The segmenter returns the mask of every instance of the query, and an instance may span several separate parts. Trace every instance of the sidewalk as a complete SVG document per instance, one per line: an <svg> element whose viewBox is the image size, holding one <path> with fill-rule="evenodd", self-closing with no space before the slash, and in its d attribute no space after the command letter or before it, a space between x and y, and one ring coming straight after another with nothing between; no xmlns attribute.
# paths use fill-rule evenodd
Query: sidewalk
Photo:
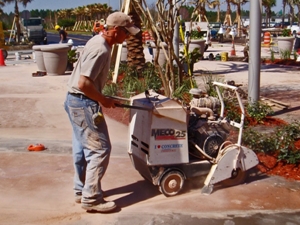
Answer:
<svg viewBox="0 0 300 225"><path fill-rule="evenodd" d="M74 202L72 189L73 171L71 152L71 129L63 106L66 90L65 85L69 75L36 77L32 77L31 73L37 71L37 66L33 61L25 64L14 63L0 68L1 89L0 100L1 119L0 130L0 189L0 224L12 225L19 224L38 225L67 224L118 224L122 225L143 224L203 224L207 225L220 224L292 224L300 224L300 182L288 181L280 177L267 177L252 170L251 175L245 184L227 188L221 187L216 185L212 194L207 196L201 194L201 190L205 177L198 177L186 181L182 193L176 196L167 198L159 192L157 187L142 178L134 168L127 154L128 136L127 126L107 118L113 149L112 155L108 169L103 181L103 188L108 195L108 200L114 200L119 207L115 213L108 214L86 213L79 205ZM199 61L194 69L213 72L226 79L234 79L237 83L242 82L246 85L248 74L247 64L239 62ZM270 86L300 89L299 84L300 78L299 71L294 71L278 68L263 67L261 84L264 89ZM27 145L36 143L42 143L48 148L42 152L27 152ZM292 102L296 106L300 104ZM197 79L201 80L200 75Z"/></svg>

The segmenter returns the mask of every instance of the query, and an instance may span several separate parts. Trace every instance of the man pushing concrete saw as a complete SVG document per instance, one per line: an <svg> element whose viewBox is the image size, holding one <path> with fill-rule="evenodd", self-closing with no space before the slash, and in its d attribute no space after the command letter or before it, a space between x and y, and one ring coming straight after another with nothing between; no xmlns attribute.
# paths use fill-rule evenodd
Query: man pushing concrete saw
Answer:
<svg viewBox="0 0 300 225"><path fill-rule="evenodd" d="M121 12L116 12L109 15L106 20L107 29L101 35L97 35L90 39L86 44L68 82L68 93L65 102L65 109L68 114L73 129L72 142L73 161L75 172L74 181L75 203L81 203L83 209L89 211L108 212L112 211L116 208L116 204L112 201L105 201L101 187L101 180L104 175L108 165L111 149L111 145L108 132L107 125L102 113L102 107L113 108L120 104L116 99L106 97L102 94L102 90L105 85L110 66L111 56L111 49L114 44L121 44L130 35L135 35L141 30L135 26L129 16Z"/></svg>

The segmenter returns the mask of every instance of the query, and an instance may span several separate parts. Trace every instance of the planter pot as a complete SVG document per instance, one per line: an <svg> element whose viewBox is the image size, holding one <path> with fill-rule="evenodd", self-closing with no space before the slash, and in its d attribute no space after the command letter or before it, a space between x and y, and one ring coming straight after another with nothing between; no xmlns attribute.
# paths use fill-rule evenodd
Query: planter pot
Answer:
<svg viewBox="0 0 300 225"><path fill-rule="evenodd" d="M35 45L33 46L32 47L32 48L34 51L35 58L38 69L38 71L42 72L46 72L46 69L43 57L43 54L41 50L41 46L39 45Z"/></svg>
<svg viewBox="0 0 300 225"><path fill-rule="evenodd" d="M183 63L183 68L184 72L188 74L189 72L189 68L187 63ZM194 65L192 62L190 65L191 76L193 73Z"/></svg>
<svg viewBox="0 0 300 225"><path fill-rule="evenodd" d="M189 45L189 50L190 52L194 50L192 49L198 48L200 49L200 53L201 53L203 57L205 49L205 44L206 40L200 39L191 39Z"/></svg>
<svg viewBox="0 0 300 225"><path fill-rule="evenodd" d="M47 74L50 75L60 75L64 74L67 66L67 61L68 61L67 57L67 53L69 49L69 46L61 44L55 44L51 45L41 46L41 50L43 53L43 57Z"/></svg>
<svg viewBox="0 0 300 225"><path fill-rule="evenodd" d="M162 48L161 46L159 51L158 62L161 67L162 66L166 64L166 57ZM156 47L152 41L151 43L151 47L153 51L153 59L155 58L156 54ZM163 46L166 52L167 52L167 44L164 42L162 42L162 46Z"/></svg>
<svg viewBox="0 0 300 225"><path fill-rule="evenodd" d="M279 54L283 54L283 53L287 52L291 53L293 48L294 39L296 38L292 37L277 37L278 44L278 48Z"/></svg>

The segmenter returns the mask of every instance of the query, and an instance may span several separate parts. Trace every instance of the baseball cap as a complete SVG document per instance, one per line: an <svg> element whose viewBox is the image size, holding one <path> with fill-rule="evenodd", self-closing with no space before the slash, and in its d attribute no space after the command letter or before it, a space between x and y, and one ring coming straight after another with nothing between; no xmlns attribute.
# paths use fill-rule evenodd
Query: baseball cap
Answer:
<svg viewBox="0 0 300 225"><path fill-rule="evenodd" d="M130 34L135 35L140 31L140 29L134 25L132 19L127 14L120 12L114 12L108 16L106 20L106 24L109 26L120 26L125 28Z"/></svg>

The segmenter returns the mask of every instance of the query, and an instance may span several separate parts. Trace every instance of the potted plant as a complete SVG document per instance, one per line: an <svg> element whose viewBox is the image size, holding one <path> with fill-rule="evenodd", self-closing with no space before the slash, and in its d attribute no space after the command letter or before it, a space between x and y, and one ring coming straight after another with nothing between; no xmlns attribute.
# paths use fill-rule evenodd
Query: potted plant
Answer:
<svg viewBox="0 0 300 225"><path fill-rule="evenodd" d="M290 29L286 29L286 28L282 30L282 36L277 37L278 43L278 50L280 54L288 55L286 54L289 53L289 55L292 51L294 41L294 37L293 37Z"/></svg>
<svg viewBox="0 0 300 225"><path fill-rule="evenodd" d="M77 59L76 49L70 49L69 51L68 49L67 57L68 61L67 59L67 64L66 71L72 71L74 69L74 65L73 67L74 63L78 60Z"/></svg>
<svg viewBox="0 0 300 225"><path fill-rule="evenodd" d="M185 52L181 52L182 55L181 62L183 64L183 68L186 73L189 73L189 68L191 72L192 73L188 75L192 75L193 71L194 63L198 62L201 58L202 59L203 54L201 52L199 48L195 48L191 51L190 51L186 54L183 53Z"/></svg>
<svg viewBox="0 0 300 225"><path fill-rule="evenodd" d="M205 48L205 44L206 40L204 39L202 34L201 31L196 30L192 30L190 34L189 51L194 51L192 50L196 48L200 49L201 54L203 55L204 53Z"/></svg>

